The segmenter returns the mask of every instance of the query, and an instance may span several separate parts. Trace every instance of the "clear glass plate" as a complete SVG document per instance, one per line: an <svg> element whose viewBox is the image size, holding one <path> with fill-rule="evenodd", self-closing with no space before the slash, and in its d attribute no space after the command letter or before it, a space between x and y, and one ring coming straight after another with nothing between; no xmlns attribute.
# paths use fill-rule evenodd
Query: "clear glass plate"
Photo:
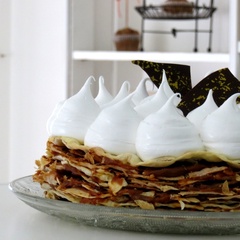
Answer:
<svg viewBox="0 0 240 240"><path fill-rule="evenodd" d="M57 200L46 199L39 184L32 181L32 175L15 180L8 185L14 194L15 193L19 199L34 208L45 213L67 220L78 222L78 223L92 226L113 229L159 233L195 234L223 235L240 233L240 213L234 212L236 213L222 212L218 213L214 212L184 211L176 210L147 210L128 208L117 208L73 203Z"/></svg>

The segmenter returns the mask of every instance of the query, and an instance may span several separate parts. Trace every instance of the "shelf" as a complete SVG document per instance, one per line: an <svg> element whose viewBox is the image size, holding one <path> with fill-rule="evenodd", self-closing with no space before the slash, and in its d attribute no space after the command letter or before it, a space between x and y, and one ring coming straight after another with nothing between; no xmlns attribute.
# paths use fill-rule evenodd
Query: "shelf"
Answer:
<svg viewBox="0 0 240 240"><path fill-rule="evenodd" d="M126 51L128 52L122 51L74 51L72 55L73 60L88 61L121 61L144 60L148 61L167 62L175 62L179 63L184 62L210 62L214 63L223 62L229 62L230 58L229 59L229 54L223 53L193 53L165 52L134 52Z"/></svg>

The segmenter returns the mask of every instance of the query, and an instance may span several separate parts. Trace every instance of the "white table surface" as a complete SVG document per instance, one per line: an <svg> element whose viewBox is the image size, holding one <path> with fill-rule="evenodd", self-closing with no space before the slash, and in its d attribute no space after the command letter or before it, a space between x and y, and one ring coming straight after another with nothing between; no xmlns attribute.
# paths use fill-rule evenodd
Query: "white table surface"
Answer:
<svg viewBox="0 0 240 240"><path fill-rule="evenodd" d="M222 236L217 236L175 235L154 234L134 232L127 232L115 230L104 229L93 227L84 226L76 223L65 221L38 211L30 207L18 199L8 188L8 184L2 184L0 187L0 239L3 240L58 240L75 240L79 239L90 240L106 240L110 239L119 240L154 240L158 239L165 240L191 240L222 240L220 239L229 240L240 240L240 235Z"/></svg>

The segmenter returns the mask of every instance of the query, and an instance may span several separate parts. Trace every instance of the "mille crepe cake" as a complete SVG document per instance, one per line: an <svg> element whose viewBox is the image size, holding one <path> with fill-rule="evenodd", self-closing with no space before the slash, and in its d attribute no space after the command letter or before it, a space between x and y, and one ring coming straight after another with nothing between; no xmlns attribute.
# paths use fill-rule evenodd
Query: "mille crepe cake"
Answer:
<svg viewBox="0 0 240 240"><path fill-rule="evenodd" d="M163 71L163 76L157 94L147 97L144 83L148 80L144 79L136 90L129 94L128 89L129 84L124 83L118 95L112 99L104 86L101 78L99 92L99 97L94 98L91 93L90 85L93 84L93 77L89 78L78 93L57 106L47 124L48 130L50 136L47 142L47 152L41 159L36 161L38 169L33 176L33 180L40 183L45 192L47 198L71 201L77 203L83 203L116 207L135 207L145 209L174 209L208 211L240 211L240 205L240 134L240 109L237 104L236 99L240 94L234 94L225 101L220 107L216 107L207 113L202 122L200 129L195 126L193 118L185 117L179 108L180 94L172 92L167 80L168 74ZM214 105L214 101L209 90L209 96L203 105ZM200 106L191 111L196 117L203 113ZM144 117L144 108L136 106L148 106L151 111ZM139 101L132 101L137 94ZM158 109L150 106L160 104ZM225 131L220 131L225 123ZM209 141L209 137L213 137L214 142Z"/></svg>

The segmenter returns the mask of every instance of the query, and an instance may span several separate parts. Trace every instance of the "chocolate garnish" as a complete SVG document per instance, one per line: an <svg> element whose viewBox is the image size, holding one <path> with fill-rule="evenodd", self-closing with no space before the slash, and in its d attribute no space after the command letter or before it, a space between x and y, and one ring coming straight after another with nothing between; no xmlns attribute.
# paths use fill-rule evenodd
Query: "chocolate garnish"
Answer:
<svg viewBox="0 0 240 240"><path fill-rule="evenodd" d="M191 84L190 66L186 65L166 63L162 63L152 62L140 60L135 60L131 62L141 67L148 75L154 84L159 87L162 81L162 77L163 69L165 70L168 82L172 90L176 93L180 93L182 100L178 106L183 112L185 116L191 111L197 107L203 104L207 97L209 90L212 89L213 91L213 97L217 105L219 106L227 99L232 95L236 93L240 92L240 81L232 74L228 68L224 68L216 71L212 73L206 77L202 80L193 88Z"/></svg>
<svg viewBox="0 0 240 240"><path fill-rule="evenodd" d="M191 78L190 70L190 66L186 65L173 64L169 63L162 63L152 62L140 60L135 60L131 62L141 67L148 75L154 84L158 87L159 87L162 81L162 77L163 69L165 70L167 78L169 85L174 92L176 93L180 93L182 97L186 94L192 89Z"/></svg>
<svg viewBox="0 0 240 240"><path fill-rule="evenodd" d="M213 97L215 102L219 106L228 98L235 93L240 92L240 81L232 74L228 68L224 68L210 74L201 81L190 91L186 95L182 97L182 101L180 102L178 106L183 112L185 116L191 111L197 107L204 103L210 89L214 90L213 91Z"/></svg>

